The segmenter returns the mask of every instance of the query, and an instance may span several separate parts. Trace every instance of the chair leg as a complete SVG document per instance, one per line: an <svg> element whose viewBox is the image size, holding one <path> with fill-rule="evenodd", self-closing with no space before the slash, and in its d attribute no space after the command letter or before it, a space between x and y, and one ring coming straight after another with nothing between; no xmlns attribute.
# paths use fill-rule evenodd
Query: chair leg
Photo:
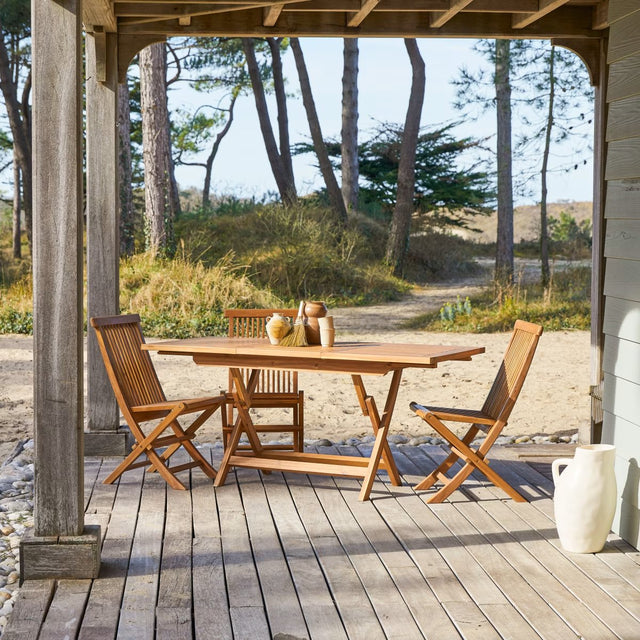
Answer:
<svg viewBox="0 0 640 640"><path fill-rule="evenodd" d="M427 503L440 503L450 496L454 491L458 489L463 482L470 476L474 469L473 465L467 463L461 470L457 472L453 478L446 478L442 487L433 495L426 500Z"/></svg>

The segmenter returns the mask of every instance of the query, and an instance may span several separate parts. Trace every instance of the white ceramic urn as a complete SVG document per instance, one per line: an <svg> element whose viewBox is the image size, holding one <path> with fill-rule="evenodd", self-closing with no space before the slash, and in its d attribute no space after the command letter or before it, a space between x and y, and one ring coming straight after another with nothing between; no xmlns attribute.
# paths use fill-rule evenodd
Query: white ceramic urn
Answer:
<svg viewBox="0 0 640 640"><path fill-rule="evenodd" d="M611 445L597 444L578 446L573 459L565 458L555 459L552 464L552 474L555 487L554 498L554 511L556 524L561 544L565 550L578 553L595 553L602 549L610 531L616 509L617 491L614 470L615 447ZM562 465L566 467L561 473L560 469Z"/></svg>
<svg viewBox="0 0 640 640"><path fill-rule="evenodd" d="M273 313L266 324L266 332L271 344L278 345L280 341L289 331L291 329L291 325L287 318L278 313Z"/></svg>

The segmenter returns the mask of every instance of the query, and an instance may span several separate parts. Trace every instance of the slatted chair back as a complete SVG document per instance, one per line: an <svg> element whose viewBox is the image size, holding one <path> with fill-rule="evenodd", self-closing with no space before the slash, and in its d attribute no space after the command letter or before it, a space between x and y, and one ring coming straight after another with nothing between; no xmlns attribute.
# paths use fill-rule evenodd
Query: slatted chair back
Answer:
<svg viewBox="0 0 640 640"><path fill-rule="evenodd" d="M427 477L414 487L418 490L429 489L437 483L443 484L426 502L441 502L460 486L475 470L479 471L516 501L524 501L525 497L514 488L484 460L506 425L530 368L542 330L542 326L519 320L515 324L509 343L492 386L481 410L475 410L424 405L414 402L410 404L411 409L442 437L450 448L450 453ZM464 435L458 435L447 426L446 422L463 423L470 425ZM447 474L455 469L459 462L463 463L452 477ZM478 444L476 438L480 430L485 434Z"/></svg>
<svg viewBox="0 0 640 640"><path fill-rule="evenodd" d="M482 412L501 422L506 424L527 376L539 339L542 333L542 326L519 320L515 324L509 343L495 379L482 408Z"/></svg>
<svg viewBox="0 0 640 640"><path fill-rule="evenodd" d="M114 317L92 318L91 323L95 330L98 343L104 358L106 368L120 408L123 413L133 406L146 405L166 401L165 396L148 352L141 349L144 339L140 326L140 316L135 314Z"/></svg>
<svg viewBox="0 0 640 640"><path fill-rule="evenodd" d="M224 314L229 320L228 336L234 338L267 338L266 323L275 312L294 321L297 314L297 309L225 309ZM263 370L256 385L256 393L298 393L298 376L297 372L286 370ZM248 381L249 370L243 370L244 382ZM229 374L229 389L232 389L232 378Z"/></svg>
<svg viewBox="0 0 640 640"><path fill-rule="evenodd" d="M186 490L182 481L177 478L176 473L198 467L210 478L215 478L216 471L192 442L199 427L218 409L224 409L227 397L223 394L218 396L173 400L167 400L148 352L142 349L144 341L138 314L131 314L122 316L96 317L90 319L117 402L135 440L131 453L105 478L104 483L111 484L126 471L142 467L158 472L172 488ZM171 466L170 459L181 448L189 455L192 461ZM198 414L186 429L179 423L179 418L189 414ZM154 427L143 429L141 423L157 421Z"/></svg>
<svg viewBox="0 0 640 640"><path fill-rule="evenodd" d="M252 405L257 408L292 409L291 424L254 424L256 431L273 433L282 432L291 432L293 437L293 445L267 445L267 448L303 450L304 446L303 434L304 422L303 408L305 396L298 386L298 371L268 369L260 372L254 392ZM266 323L275 312L294 321L298 313L296 309L227 309L223 312L229 323L228 334L231 338L267 338ZM229 372L229 401L227 407L226 423L223 427L225 446L230 436L235 419L234 404L231 397L234 388L232 376ZM243 368L242 373L245 383L248 383L250 371Z"/></svg>

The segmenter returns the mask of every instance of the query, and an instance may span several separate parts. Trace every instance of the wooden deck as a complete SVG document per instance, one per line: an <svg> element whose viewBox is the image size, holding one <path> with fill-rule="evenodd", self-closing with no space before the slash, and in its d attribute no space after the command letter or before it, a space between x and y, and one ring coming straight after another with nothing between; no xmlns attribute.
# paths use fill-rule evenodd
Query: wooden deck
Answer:
<svg viewBox="0 0 640 640"><path fill-rule="evenodd" d="M25 582L2 640L63 638L106 639L311 639L488 639L497 638L566 640L570 638L640 640L640 553L612 535L603 552L593 555L567 554L560 548L552 518L552 485L548 476L549 456L524 460L497 448L493 465L531 498L531 503L517 505L481 480L471 480L445 504L429 506L411 488L444 454L440 447L392 447L406 486L391 487L382 473L375 483L371 502L358 502L359 480L237 470L219 490L199 471L192 472L190 492L170 490L156 474L126 473L118 485L106 486L101 481L117 463L111 459L86 460L86 522L102 524L104 538L100 579L93 581ZM357 453L352 447L340 446L338 452L350 455ZM216 463L220 449L209 449Z"/></svg>

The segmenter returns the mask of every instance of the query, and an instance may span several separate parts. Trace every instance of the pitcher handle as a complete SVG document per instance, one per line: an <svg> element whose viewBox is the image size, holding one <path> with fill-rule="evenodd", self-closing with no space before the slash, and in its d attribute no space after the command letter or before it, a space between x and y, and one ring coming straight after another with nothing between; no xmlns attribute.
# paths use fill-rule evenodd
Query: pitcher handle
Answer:
<svg viewBox="0 0 640 640"><path fill-rule="evenodd" d="M574 460L569 458L559 458L552 461L552 474L554 485L556 485L559 478L560 473L559 468L561 466L567 466Z"/></svg>

